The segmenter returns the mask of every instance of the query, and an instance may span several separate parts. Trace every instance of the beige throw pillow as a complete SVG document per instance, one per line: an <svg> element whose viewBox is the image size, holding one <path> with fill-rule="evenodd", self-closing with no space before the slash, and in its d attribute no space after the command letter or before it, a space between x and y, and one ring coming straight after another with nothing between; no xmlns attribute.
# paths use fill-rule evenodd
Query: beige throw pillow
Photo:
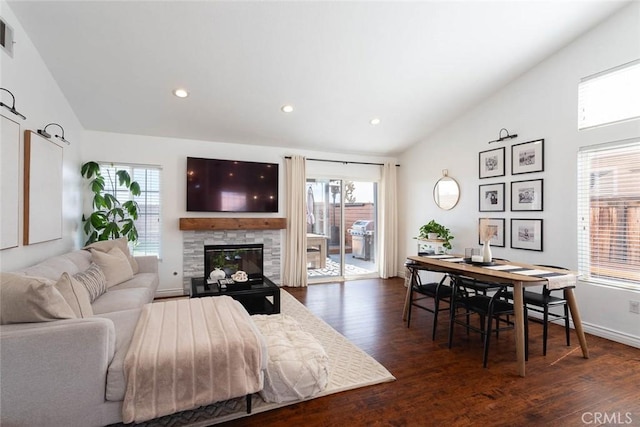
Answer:
<svg viewBox="0 0 640 427"><path fill-rule="evenodd" d="M91 303L93 303L96 299L107 291L107 281L105 275L99 266L92 262L88 269L82 272L76 273L72 278L83 285L87 291Z"/></svg>
<svg viewBox="0 0 640 427"><path fill-rule="evenodd" d="M114 247L118 247L125 255L132 268L133 274L137 274L139 271L139 267L137 262L133 256L130 253L128 245L128 241L126 237L122 237L117 239L101 241L95 242L83 248L83 249L88 250L94 250L102 252L107 253Z"/></svg>
<svg viewBox="0 0 640 427"><path fill-rule="evenodd" d="M91 317L93 314L89 293L83 284L65 272L61 276L55 286L59 291L67 302L78 318L82 318Z"/></svg>
<svg viewBox="0 0 640 427"><path fill-rule="evenodd" d="M54 282L45 278L26 276L10 273L0 273L0 324L54 321L55 320L76 318L75 314L60 292L56 288Z"/></svg>
<svg viewBox="0 0 640 427"><path fill-rule="evenodd" d="M114 247L106 253L91 249L93 262L97 264L104 273L107 280L107 289L132 278L133 276L133 272L130 264L126 256L118 246Z"/></svg>

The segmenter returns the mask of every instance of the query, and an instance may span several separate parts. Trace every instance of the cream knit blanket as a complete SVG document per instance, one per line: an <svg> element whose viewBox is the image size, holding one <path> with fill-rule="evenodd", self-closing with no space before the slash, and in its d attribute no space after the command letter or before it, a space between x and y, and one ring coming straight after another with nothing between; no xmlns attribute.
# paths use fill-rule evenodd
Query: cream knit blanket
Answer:
<svg viewBox="0 0 640 427"><path fill-rule="evenodd" d="M241 304L228 296L177 300L144 305L124 365L127 385L123 405L123 423L139 422L256 392L263 388L263 369L266 357L263 338Z"/></svg>

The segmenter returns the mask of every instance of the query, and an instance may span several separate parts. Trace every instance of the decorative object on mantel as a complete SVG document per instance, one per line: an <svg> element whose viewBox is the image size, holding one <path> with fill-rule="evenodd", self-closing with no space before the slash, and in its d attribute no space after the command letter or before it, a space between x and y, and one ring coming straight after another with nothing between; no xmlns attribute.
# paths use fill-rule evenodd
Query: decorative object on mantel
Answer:
<svg viewBox="0 0 640 427"><path fill-rule="evenodd" d="M12 105L10 106L0 101L0 107L4 107L8 109L11 113L20 117L24 120L26 120L26 116L25 116L17 111L15 107L15 97L12 92L5 88L0 88L0 91L4 91L8 93L9 93L12 98Z"/></svg>
<svg viewBox="0 0 640 427"><path fill-rule="evenodd" d="M506 141L504 140L516 138L519 136L516 134L510 135L507 129L506 128L502 128L499 132L499 136L497 140L490 141L488 142L489 144L499 142ZM502 135L503 131L504 131L506 135L504 136Z"/></svg>
<svg viewBox="0 0 640 427"><path fill-rule="evenodd" d="M116 170L116 176L103 176L98 163L90 161L81 166L81 175L85 178L90 180L89 187L94 194L92 205L94 210L87 219L83 213L82 219L84 231L88 238L85 245L98 241L114 239L124 236L131 242L137 242L138 234L134 221L138 218L138 203L132 199L122 203L114 196L117 189L128 190L134 197L141 194L139 183L132 181L128 172L124 170Z"/></svg>
<svg viewBox="0 0 640 427"><path fill-rule="evenodd" d="M245 218L217 218L213 217L209 218L179 218L179 229L183 231L212 230L274 230L286 228L286 218L279 217Z"/></svg>
<svg viewBox="0 0 640 427"><path fill-rule="evenodd" d="M483 257L483 262L488 263L492 262L492 255L490 246L490 242L492 238L496 235L497 229L489 223L488 218L480 219L480 236L483 243L483 249L482 253Z"/></svg>
<svg viewBox="0 0 640 427"><path fill-rule="evenodd" d="M49 139L51 138L51 134L47 133L46 130L49 126L58 126L61 130L61 135L54 135L56 136L54 137L59 139L68 145L70 145L69 141L65 139L64 134L64 129L60 124L54 123L49 123L43 128L45 129L39 129L38 128L37 133L46 138Z"/></svg>
<svg viewBox="0 0 640 427"><path fill-rule="evenodd" d="M419 230L419 235L416 239L423 240L435 240L437 239L442 240L442 246L450 251L452 248L450 241L454 239L454 236L450 234L450 229L449 229L433 220L430 221L430 222L421 226Z"/></svg>

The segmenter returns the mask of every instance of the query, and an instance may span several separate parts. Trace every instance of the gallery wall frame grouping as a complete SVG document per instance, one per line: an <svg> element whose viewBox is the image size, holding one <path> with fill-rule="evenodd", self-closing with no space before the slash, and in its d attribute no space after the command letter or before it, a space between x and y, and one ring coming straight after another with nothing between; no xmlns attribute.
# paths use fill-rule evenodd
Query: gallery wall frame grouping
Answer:
<svg viewBox="0 0 640 427"><path fill-rule="evenodd" d="M509 210L516 213L527 212L542 212L544 208L544 179L532 177L532 179L522 179L509 182L509 194L506 193L507 182L483 183L479 185L479 212L505 212L507 197L509 201ZM504 147L479 152L479 180L506 177L507 164L511 165L511 176L517 176L544 172L545 155L544 150L545 139L541 138L525 142L511 145L510 150L511 156L510 160ZM509 222L510 230L506 231L506 218L482 218L490 222L490 226L495 228L496 232L490 242L492 246L505 247L505 236L510 234L510 248L537 251L542 251L543 245L543 220L535 218L510 218Z"/></svg>

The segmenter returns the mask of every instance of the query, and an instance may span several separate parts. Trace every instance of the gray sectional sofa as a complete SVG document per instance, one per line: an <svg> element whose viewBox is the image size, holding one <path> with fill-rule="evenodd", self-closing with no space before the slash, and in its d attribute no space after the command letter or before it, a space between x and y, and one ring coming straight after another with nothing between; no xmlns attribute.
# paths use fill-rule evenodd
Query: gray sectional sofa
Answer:
<svg viewBox="0 0 640 427"><path fill-rule="evenodd" d="M0 327L0 426L66 426L102 426L122 421L121 411L125 388L123 364L142 306L152 301L159 283L158 274L158 262L156 257L128 257L135 265L133 277L110 287L91 303L92 316L30 323L4 323ZM87 250L78 250L50 258L36 265L14 273L27 276L45 278L53 282L59 281L63 272L73 275L87 270L92 262L92 253ZM10 307L2 309L10 312Z"/></svg>

